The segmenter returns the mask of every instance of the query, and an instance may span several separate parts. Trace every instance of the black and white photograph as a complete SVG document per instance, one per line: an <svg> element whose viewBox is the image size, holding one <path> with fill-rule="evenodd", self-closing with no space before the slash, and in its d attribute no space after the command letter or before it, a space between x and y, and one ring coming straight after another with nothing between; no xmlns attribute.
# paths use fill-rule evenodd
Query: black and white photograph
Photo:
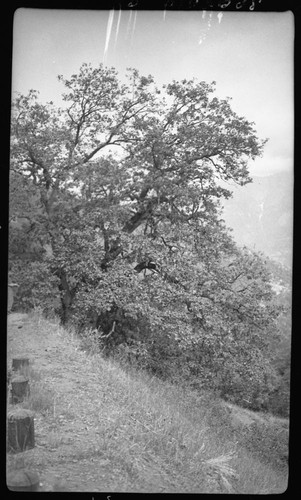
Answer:
<svg viewBox="0 0 301 500"><path fill-rule="evenodd" d="M256 11L257 0L248 1L249 8L227 10L227 0L216 9L140 10L135 2L109 9L17 8L13 16L8 215L6 432L6 485L10 491L75 492L113 495L128 493L169 494L282 494L288 489L289 455L294 194L294 15L292 11Z"/></svg>

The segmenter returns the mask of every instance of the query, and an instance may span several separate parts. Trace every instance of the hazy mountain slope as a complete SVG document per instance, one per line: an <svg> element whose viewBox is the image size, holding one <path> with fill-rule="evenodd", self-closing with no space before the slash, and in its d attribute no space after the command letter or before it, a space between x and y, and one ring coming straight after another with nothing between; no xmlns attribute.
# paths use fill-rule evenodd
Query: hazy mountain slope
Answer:
<svg viewBox="0 0 301 500"><path fill-rule="evenodd" d="M247 246L263 252L268 256L283 264L291 266L293 233L293 176L289 173L285 173L281 172L270 176L262 177L253 177L253 182L243 187L237 186L230 186L234 196L231 199L224 202L224 217L227 225L233 229L233 235L238 244Z"/></svg>

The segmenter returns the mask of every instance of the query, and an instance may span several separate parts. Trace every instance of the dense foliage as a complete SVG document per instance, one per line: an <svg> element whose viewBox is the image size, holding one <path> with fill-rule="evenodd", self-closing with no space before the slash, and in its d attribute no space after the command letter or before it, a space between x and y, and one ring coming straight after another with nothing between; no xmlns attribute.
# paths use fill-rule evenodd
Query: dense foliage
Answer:
<svg viewBox="0 0 301 500"><path fill-rule="evenodd" d="M92 329L106 353L122 355L161 376L203 387L209 385L219 390L223 396L238 401L246 400L257 409L263 407L278 375L269 361L269 347L276 334L275 322L281 308L275 306L270 273L261 257L253 252L237 248L221 217L220 200L232 195L224 186L229 179L243 185L251 181L248 172L248 161L261 155L265 142L258 139L252 124L232 111L229 99L221 100L214 96L215 85L193 80L174 81L159 90L151 77L140 76L137 70L129 70L126 84L120 82L114 69L84 65L69 80L59 77L66 89L63 108L39 103L37 92L17 96L13 106L11 151L10 210L10 276L20 284L19 305L27 309L39 303L47 313L55 309L64 323L72 321L81 330Z"/></svg>

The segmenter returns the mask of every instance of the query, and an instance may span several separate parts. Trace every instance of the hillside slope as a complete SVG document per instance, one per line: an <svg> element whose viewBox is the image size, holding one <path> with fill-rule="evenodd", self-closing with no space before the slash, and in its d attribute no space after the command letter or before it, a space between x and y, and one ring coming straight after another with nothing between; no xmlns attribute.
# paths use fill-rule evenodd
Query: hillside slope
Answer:
<svg viewBox="0 0 301 500"><path fill-rule="evenodd" d="M263 252L270 258L279 262L284 265L291 267L292 263L293 223L293 173L280 172L269 176L253 176L253 182L242 187L235 185L227 186L233 193L233 197L224 201L224 217L227 225L233 229L233 235L238 244L247 246Z"/></svg>
<svg viewBox="0 0 301 500"><path fill-rule="evenodd" d="M91 355L81 350L79 339L59 326L57 321L47 321L38 315L25 315L14 313L8 316L8 346L7 361L10 368L12 358L18 356L29 357L31 364L30 377L31 397L21 405L35 410L35 448L15 455L8 453L7 458L7 471L25 467L37 471L41 477L41 490L48 491L129 492L210 493L281 493L287 488L287 469L284 461L269 461L269 454L263 457L241 445L242 439L247 436L250 442L260 426L256 427L252 412L243 411L244 417L239 420L240 408L230 408L206 394L196 396L138 372L127 372L115 362L102 358L99 354ZM277 422L277 428L287 429L287 422Z"/></svg>

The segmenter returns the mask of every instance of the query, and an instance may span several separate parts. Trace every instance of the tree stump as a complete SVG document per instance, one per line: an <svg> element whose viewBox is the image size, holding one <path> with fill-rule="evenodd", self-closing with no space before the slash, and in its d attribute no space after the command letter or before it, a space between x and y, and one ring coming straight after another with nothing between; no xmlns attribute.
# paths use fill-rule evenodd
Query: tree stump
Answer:
<svg viewBox="0 0 301 500"><path fill-rule="evenodd" d="M14 376L11 380L11 402L12 404L16 404L22 402L25 398L29 396L30 392L29 383L29 379L22 375L18 375L20 376Z"/></svg>
<svg viewBox="0 0 301 500"><path fill-rule="evenodd" d="M31 471L23 469L23 470L12 471L7 474L7 478L6 480L8 489L12 491L38 491L40 483L39 476L36 472Z"/></svg>
<svg viewBox="0 0 301 500"><path fill-rule="evenodd" d="M21 452L27 449L34 448L35 444L34 435L34 414L32 411L20 408L10 411L8 414L8 428L7 426L8 434L8 439L7 443L9 451L16 452Z"/></svg>
<svg viewBox="0 0 301 500"><path fill-rule="evenodd" d="M29 366L29 358L17 357L12 359L12 370L16 371L20 370L24 371L28 370Z"/></svg>

